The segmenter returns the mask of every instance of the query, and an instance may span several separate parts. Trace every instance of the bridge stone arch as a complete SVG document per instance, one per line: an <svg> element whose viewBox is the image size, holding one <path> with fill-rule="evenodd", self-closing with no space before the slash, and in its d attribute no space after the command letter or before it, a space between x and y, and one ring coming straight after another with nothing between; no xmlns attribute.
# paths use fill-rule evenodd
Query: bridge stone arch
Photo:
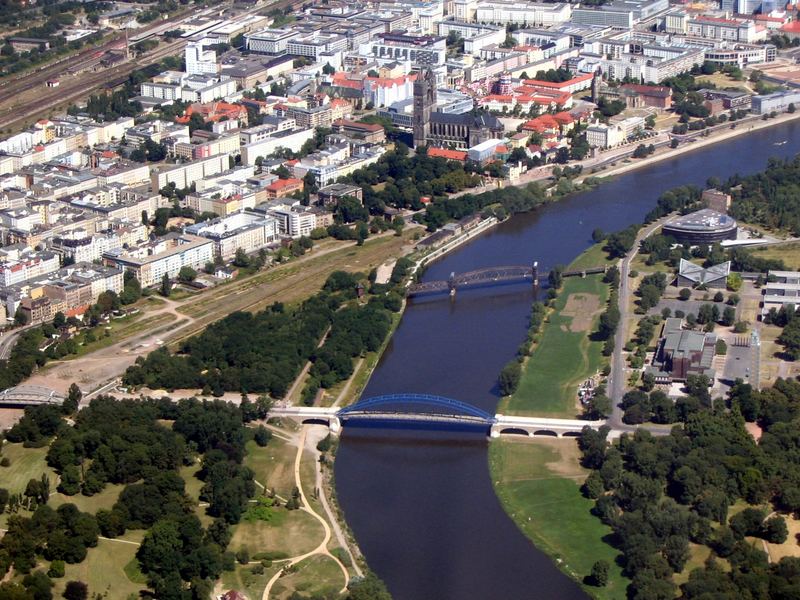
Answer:
<svg viewBox="0 0 800 600"><path fill-rule="evenodd" d="M527 437L530 437L532 434L524 428L518 427L507 427L500 430L499 433L501 435L519 435Z"/></svg>
<svg viewBox="0 0 800 600"><path fill-rule="evenodd" d="M538 429L532 432L532 437L555 437L557 438L561 436L555 431L547 429Z"/></svg>

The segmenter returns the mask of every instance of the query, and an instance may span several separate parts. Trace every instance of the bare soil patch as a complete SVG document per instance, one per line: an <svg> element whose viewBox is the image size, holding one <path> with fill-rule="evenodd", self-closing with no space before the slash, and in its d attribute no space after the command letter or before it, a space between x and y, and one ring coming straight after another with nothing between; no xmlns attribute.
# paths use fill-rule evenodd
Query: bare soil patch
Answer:
<svg viewBox="0 0 800 600"><path fill-rule="evenodd" d="M585 332L590 330L594 317L599 310L601 305L599 296L595 294L579 293L568 295L567 301L564 308L561 312L562 316L573 317L570 326L570 331L575 332Z"/></svg>

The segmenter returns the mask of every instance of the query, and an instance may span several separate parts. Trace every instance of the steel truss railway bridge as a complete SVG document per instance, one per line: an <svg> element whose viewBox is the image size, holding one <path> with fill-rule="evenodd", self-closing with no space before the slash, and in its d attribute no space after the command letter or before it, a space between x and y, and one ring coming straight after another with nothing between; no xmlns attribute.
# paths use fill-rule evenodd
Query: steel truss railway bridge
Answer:
<svg viewBox="0 0 800 600"><path fill-rule="evenodd" d="M502 435L512 435L562 437L578 437L585 425L595 429L605 425L605 421L594 421L508 416L500 414L493 415L465 402L440 396L421 394L392 394L363 399L345 408L325 407L273 407L270 412L271 417L291 419L302 424L322 424L328 426L332 433L338 434L347 424L382 424L397 425L410 428L453 428L466 427L485 430L490 437L498 437Z"/></svg>
<svg viewBox="0 0 800 600"><path fill-rule="evenodd" d="M491 286L529 281L534 286L538 286L541 279L538 267L538 262L534 261L531 266L503 266L483 268L459 274L451 273L447 280L437 280L412 284L407 291L407 297L445 293L455 295L456 290ZM562 277L579 276L605 272L606 267L594 267L581 270L563 271Z"/></svg>

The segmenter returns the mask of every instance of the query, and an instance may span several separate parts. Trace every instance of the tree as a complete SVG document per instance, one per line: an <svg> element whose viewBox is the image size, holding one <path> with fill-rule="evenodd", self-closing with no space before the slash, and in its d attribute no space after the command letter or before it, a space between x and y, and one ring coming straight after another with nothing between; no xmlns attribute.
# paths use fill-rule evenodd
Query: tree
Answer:
<svg viewBox="0 0 800 600"><path fill-rule="evenodd" d="M761 535L767 542L775 544L781 544L785 542L788 536L788 529L784 518L778 515L776 515L767 519L763 524Z"/></svg>
<svg viewBox="0 0 800 600"><path fill-rule="evenodd" d="M363 578L350 584L348 590L347 600L391 600L391 596L386 588L385 584L372 572L367 572Z"/></svg>
<svg viewBox="0 0 800 600"><path fill-rule="evenodd" d="M68 581L63 596L67 600L87 600L89 596L87 583L79 581Z"/></svg>
<svg viewBox="0 0 800 600"><path fill-rule="evenodd" d="M598 560L593 564L589 578L592 585L599 587L605 587L608 583L608 579L610 566L608 562L604 560Z"/></svg>
<svg viewBox="0 0 800 600"><path fill-rule="evenodd" d="M185 283L189 283L195 280L197 276L197 272L192 268L187 265L181 268L178 274L178 278L180 282Z"/></svg>
<svg viewBox="0 0 800 600"><path fill-rule="evenodd" d="M159 291L161 295L165 297L169 297L171 293L172 285L168 274L164 272L161 282L160 289Z"/></svg>
<svg viewBox="0 0 800 600"><path fill-rule="evenodd" d="M237 248L233 262L234 266L241 268L245 268L250 266L250 260L243 248Z"/></svg>
<svg viewBox="0 0 800 600"><path fill-rule="evenodd" d="M736 316L736 311L734 307L730 306L726 306L723 311L721 319L721 323L726 326L730 326L734 324Z"/></svg>
<svg viewBox="0 0 800 600"><path fill-rule="evenodd" d="M21 306L17 308L14 316L14 320L16 325L21 326L27 325L29 320L28 314L23 310Z"/></svg>
<svg viewBox="0 0 800 600"><path fill-rule="evenodd" d="M254 433L254 440L258 446L263 447L267 446L268 443L272 436L269 430L266 429L263 425L259 425L256 429Z"/></svg>
<svg viewBox="0 0 800 600"><path fill-rule="evenodd" d="M77 411L83 394L77 384L73 382L69 388L67 396L62 405L63 412L68 415L73 414Z"/></svg>
<svg viewBox="0 0 800 600"><path fill-rule="evenodd" d="M520 363L516 360L512 360L504 366L499 376L499 385L502 396L509 395L515 392L521 377L521 368Z"/></svg>
<svg viewBox="0 0 800 600"><path fill-rule="evenodd" d="M66 326L66 318L63 312L59 311L54 315L52 324L56 329L60 329Z"/></svg>
<svg viewBox="0 0 800 600"><path fill-rule="evenodd" d="M679 299L683 301L688 301L691 297L691 292L692 291L687 288L682 288L679 292Z"/></svg>

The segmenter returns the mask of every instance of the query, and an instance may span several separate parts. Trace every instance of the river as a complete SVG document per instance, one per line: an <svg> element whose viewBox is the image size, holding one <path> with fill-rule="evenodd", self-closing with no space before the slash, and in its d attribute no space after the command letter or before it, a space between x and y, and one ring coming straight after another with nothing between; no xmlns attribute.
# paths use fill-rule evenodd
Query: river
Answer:
<svg viewBox="0 0 800 600"><path fill-rule="evenodd" d="M505 513L491 486L487 457L487 441L484 435L366 428L345 428L335 463L336 491L347 521L370 567L385 581L395 600L585 599L585 593L521 533ZM566 264L591 245L591 233L596 227L611 232L641 221L663 191L681 184L703 185L711 175L723 179L735 173L748 174L764 169L770 156L788 157L800 152L800 126L795 121L723 142L630 172L598 187L511 219L428 267L424 280L444 279L451 273L504 264L527 264L538 259L542 274L556 264ZM499 399L496 384L498 373L524 339L533 291L525 283L516 286L459 292L454 301L446 297L412 299L362 397L404 392L429 393L459 399L493 412Z"/></svg>

